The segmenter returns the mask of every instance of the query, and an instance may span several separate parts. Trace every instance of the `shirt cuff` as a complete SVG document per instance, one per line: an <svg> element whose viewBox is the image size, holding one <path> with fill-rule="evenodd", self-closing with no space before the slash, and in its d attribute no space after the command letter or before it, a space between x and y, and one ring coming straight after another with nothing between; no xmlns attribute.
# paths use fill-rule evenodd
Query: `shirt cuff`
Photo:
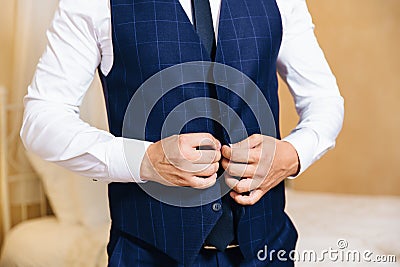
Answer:
<svg viewBox="0 0 400 267"><path fill-rule="evenodd" d="M300 170L297 175L288 177L290 179L294 179L300 175L316 160L314 155L318 145L318 137L316 133L311 129L304 128L300 129L296 129L286 137L281 140L288 142L293 145L297 152L299 158Z"/></svg>
<svg viewBox="0 0 400 267"><path fill-rule="evenodd" d="M111 182L119 182L128 183L126 182L144 183L145 181L140 178L140 167L144 156L148 147L153 143L145 141L133 139L129 139L120 137L115 137L110 141L103 145L107 146L101 150L101 146L97 146L94 150L90 151L91 154L100 159L103 158L108 169L108 180Z"/></svg>

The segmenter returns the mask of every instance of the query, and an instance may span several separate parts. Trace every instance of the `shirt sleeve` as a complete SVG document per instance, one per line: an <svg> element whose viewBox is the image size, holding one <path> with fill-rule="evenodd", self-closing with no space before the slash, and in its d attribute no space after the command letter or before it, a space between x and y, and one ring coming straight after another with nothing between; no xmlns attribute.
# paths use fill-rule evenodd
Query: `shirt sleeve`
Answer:
<svg viewBox="0 0 400 267"><path fill-rule="evenodd" d="M82 12L91 9L75 1L64 0L60 2L51 26L47 32L48 42L46 49L39 62L32 82L24 99L25 109L23 123L20 134L26 148L44 159L58 164L81 175L108 182L143 182L140 178L139 172L141 162L147 148L151 143L135 140L116 137L109 133L91 126L79 117L79 108L83 98L93 79L102 57L97 38L93 17ZM136 153L129 153L131 158L125 159L125 149L132 149ZM93 1L81 1L87 3Z"/></svg>
<svg viewBox="0 0 400 267"><path fill-rule="evenodd" d="M294 146L298 153L300 164L300 171L297 176L303 172L313 163L335 145L335 141L341 129L344 115L344 102L338 88L336 80L315 37L312 19L307 7L305 0L290 0L285 2L281 1L281 9L284 31L281 49L278 58L278 72L288 86L295 103L296 110L299 116L299 122L293 131L283 139Z"/></svg>

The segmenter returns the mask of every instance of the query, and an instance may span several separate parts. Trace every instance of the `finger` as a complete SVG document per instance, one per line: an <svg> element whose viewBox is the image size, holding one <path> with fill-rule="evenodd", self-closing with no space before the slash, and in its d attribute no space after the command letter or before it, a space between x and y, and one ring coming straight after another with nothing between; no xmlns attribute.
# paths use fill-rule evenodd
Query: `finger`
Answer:
<svg viewBox="0 0 400 267"><path fill-rule="evenodd" d="M212 163L219 162L221 158L221 152L218 150L194 150L192 155L189 156L189 159L193 158L192 163L197 164L208 164Z"/></svg>
<svg viewBox="0 0 400 267"><path fill-rule="evenodd" d="M257 146L262 143L263 139L263 135L259 134L254 134L249 137L237 143L231 145L232 148L253 148Z"/></svg>
<svg viewBox="0 0 400 267"><path fill-rule="evenodd" d="M219 162L214 163L202 164L194 164L190 162L186 162L186 163L179 166L174 166L177 170L177 175L181 176L185 176L185 174L187 174L186 176L190 176L194 175L201 176L208 176L212 174L218 170L219 168ZM210 174L208 173L211 172Z"/></svg>
<svg viewBox="0 0 400 267"><path fill-rule="evenodd" d="M187 172L191 174L189 175L192 175L204 177L210 176L217 172L219 168L219 163L217 162L218 163L206 164L193 164L193 166L190 171Z"/></svg>
<svg viewBox="0 0 400 267"><path fill-rule="evenodd" d="M225 181L228 186L233 190L238 193L246 193L258 188L262 183L262 180L248 178L237 180L239 179L229 176L225 175Z"/></svg>
<svg viewBox="0 0 400 267"><path fill-rule="evenodd" d="M179 135L179 144L184 146L184 147L188 146L192 148L205 147L209 149L220 150L221 146L221 144L215 137L208 133L188 133L190 134L185 134Z"/></svg>
<svg viewBox="0 0 400 267"><path fill-rule="evenodd" d="M263 190L259 189L256 189L256 190L249 192L251 193L247 195L243 195L233 191L230 192L230 195L235 201L236 202L241 205L253 205L259 201L264 194Z"/></svg>
<svg viewBox="0 0 400 267"><path fill-rule="evenodd" d="M247 164L231 162L228 160L224 158L221 162L222 167L226 170L224 171L231 176L249 178L253 177L256 169L255 165L251 164Z"/></svg>
<svg viewBox="0 0 400 267"><path fill-rule="evenodd" d="M212 186L216 183L217 175L216 173L206 178L202 177L193 176L189 181L188 187L189 186L190 186L197 189L203 189L208 188Z"/></svg>
<svg viewBox="0 0 400 267"><path fill-rule="evenodd" d="M232 148L226 145L223 145L221 149L222 156L226 158L226 159L230 159L232 154Z"/></svg>
<svg viewBox="0 0 400 267"><path fill-rule="evenodd" d="M261 153L263 151L259 148L253 148L251 149L238 147L240 148L231 148L225 145L224 145L221 150L223 156L231 161L239 163L258 163L261 157Z"/></svg>
<svg viewBox="0 0 400 267"><path fill-rule="evenodd" d="M233 189L238 184L241 179L240 177L235 177L228 175L230 174L225 173L224 176L225 182L228 186L229 188Z"/></svg>

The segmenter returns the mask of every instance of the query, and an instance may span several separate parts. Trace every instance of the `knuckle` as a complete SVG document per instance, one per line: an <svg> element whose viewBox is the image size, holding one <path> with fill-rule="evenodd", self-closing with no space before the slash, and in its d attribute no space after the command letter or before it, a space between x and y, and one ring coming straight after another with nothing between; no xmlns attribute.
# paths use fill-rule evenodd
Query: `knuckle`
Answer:
<svg viewBox="0 0 400 267"><path fill-rule="evenodd" d="M254 162L259 162L261 158L261 150L258 149L257 148L251 157L251 160Z"/></svg>
<svg viewBox="0 0 400 267"><path fill-rule="evenodd" d="M237 185L235 186L234 187L234 191L236 191L238 193L243 193L243 191L241 187L242 186Z"/></svg>
<svg viewBox="0 0 400 267"><path fill-rule="evenodd" d="M207 180L208 183L206 184L210 185L210 186L215 184L217 179L216 175L212 175L211 177L207 179L208 181Z"/></svg>
<svg viewBox="0 0 400 267"><path fill-rule="evenodd" d="M255 176L257 172L257 167L256 167L253 165L247 165L247 171L251 176Z"/></svg>
<svg viewBox="0 0 400 267"><path fill-rule="evenodd" d="M252 136L257 139L258 139L263 135L259 134L253 134Z"/></svg>
<svg viewBox="0 0 400 267"><path fill-rule="evenodd" d="M266 173L259 167L254 170L254 174L255 178L262 179L264 179L266 175Z"/></svg>
<svg viewBox="0 0 400 267"><path fill-rule="evenodd" d="M262 135L260 134L254 134L250 137L252 140L253 141L259 141L262 137Z"/></svg>
<svg viewBox="0 0 400 267"><path fill-rule="evenodd" d="M206 170L207 173L205 174L209 176L212 175L217 172L218 168L218 165L214 164L210 165Z"/></svg>
<svg viewBox="0 0 400 267"><path fill-rule="evenodd" d="M234 176L233 173L232 169L228 164L225 170L228 174L228 175L233 176Z"/></svg>
<svg viewBox="0 0 400 267"><path fill-rule="evenodd" d="M213 172L217 172L219 168L219 163L214 163L213 166Z"/></svg>
<svg viewBox="0 0 400 267"><path fill-rule="evenodd" d="M213 168L213 166L210 166L205 169L201 171L201 175L204 176L209 176L213 174L214 173Z"/></svg>
<svg viewBox="0 0 400 267"><path fill-rule="evenodd" d="M214 138L212 134L208 133L206 133L204 137L213 141L214 141L215 138Z"/></svg>
<svg viewBox="0 0 400 267"><path fill-rule="evenodd" d="M218 141L212 134L208 133L206 134L206 138L210 140L210 141L214 143L218 142Z"/></svg>
<svg viewBox="0 0 400 267"><path fill-rule="evenodd" d="M248 138L251 140L255 140L256 139L258 134L253 134Z"/></svg>
<svg viewBox="0 0 400 267"><path fill-rule="evenodd" d="M205 184L203 179L196 179L191 182L191 187L198 188L200 188L204 186Z"/></svg>
<svg viewBox="0 0 400 267"><path fill-rule="evenodd" d="M185 145L183 144L187 143L188 138L187 135L183 134L179 135L178 136L178 144L181 145Z"/></svg>
<svg viewBox="0 0 400 267"><path fill-rule="evenodd" d="M187 186L194 187L192 188L198 187L198 181L197 180L193 180L189 183L188 184Z"/></svg>

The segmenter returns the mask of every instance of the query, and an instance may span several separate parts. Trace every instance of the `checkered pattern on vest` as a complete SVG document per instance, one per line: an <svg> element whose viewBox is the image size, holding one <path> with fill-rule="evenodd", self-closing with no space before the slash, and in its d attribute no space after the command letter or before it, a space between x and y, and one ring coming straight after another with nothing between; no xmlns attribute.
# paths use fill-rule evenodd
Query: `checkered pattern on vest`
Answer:
<svg viewBox="0 0 400 267"><path fill-rule="evenodd" d="M142 83L157 72L174 65L192 61L209 61L210 59L193 27L178 0L111 0L114 61L113 67L107 77L101 76L106 100L110 130L115 136L122 136L122 125L126 109L132 96ZM203 243L221 214L212 209L213 203L191 208L182 208L165 204L149 196L136 184L110 183L109 188L109 196L112 221L111 235L108 250L110 256L124 254L118 240L124 236L129 236L155 247L186 266L193 262ZM277 132L274 137L279 138L279 106L277 88L276 61L280 46L282 35L281 17L275 0L222 0L215 61L235 68L247 75L262 91L272 111ZM283 182L269 192L256 205L243 207L238 205L235 207L241 215L237 231L238 241L243 255L247 258L255 257L258 250L267 244L269 249L293 249L298 235L284 211L285 201ZM146 141L160 141L162 124L173 108L186 100L198 97L208 97L215 98L229 105L245 123L246 129L231 128L232 136L241 136L240 132L247 131L247 135L260 132L257 122L247 105L235 94L222 87L216 86L214 94L209 85L204 83L194 83L177 87L161 99L151 112L146 127ZM224 143L232 142L226 132L221 135L215 122L206 118L199 118L186 124L181 133L208 132L214 134ZM261 113L267 108L259 105L255 98L251 105Z"/></svg>

